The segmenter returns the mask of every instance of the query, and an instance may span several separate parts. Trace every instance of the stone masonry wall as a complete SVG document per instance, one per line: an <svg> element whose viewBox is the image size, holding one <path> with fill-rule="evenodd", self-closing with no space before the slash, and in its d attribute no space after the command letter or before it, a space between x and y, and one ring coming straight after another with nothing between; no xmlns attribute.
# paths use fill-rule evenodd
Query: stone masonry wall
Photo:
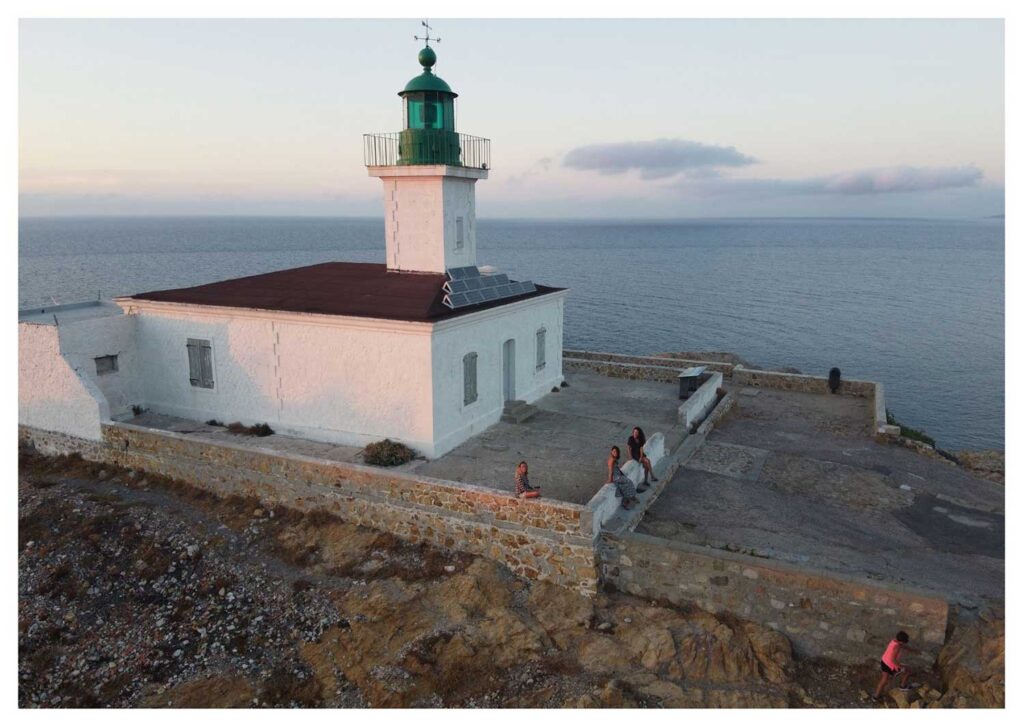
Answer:
<svg viewBox="0 0 1024 727"><path fill-rule="evenodd" d="M829 394L827 377L823 377L749 369L738 366L733 369L733 384L808 393ZM870 381L855 380L843 378L838 393L840 395L873 398L875 393L875 383Z"/></svg>
<svg viewBox="0 0 1024 727"><path fill-rule="evenodd" d="M271 505L277 504L305 511L324 509L344 520L391 533L408 542L423 542L476 554L504 563L515 574L534 579L548 580L586 594L597 593L597 574L589 511L580 505L550 501L524 501L490 488L458 484L369 467L293 455L278 454L251 446L223 445L180 434L147 429L133 425L107 422L103 424L104 446L82 453L88 458L179 479L220 495L251 495ZM46 453L65 453L76 448L65 437L23 429L20 435Z"/></svg>
<svg viewBox="0 0 1024 727"><path fill-rule="evenodd" d="M896 630L909 632L914 646L934 657L944 641L948 607L942 597L752 557L628 532L594 534L593 509L567 503L523 501L499 491L356 465L261 450L258 446L226 445L180 434L109 422L103 424L103 443L20 426L19 438L50 454L80 453L86 458L184 480L221 496L237 494L306 511L323 509L349 521L391 533L410 542L422 542L477 554L502 563L523 577L550 581L588 595L597 593L599 579L619 590L649 599L665 599L679 605L692 603L713 612L729 612L786 633L799 653L854 663L876 658Z"/></svg>
<svg viewBox="0 0 1024 727"><path fill-rule="evenodd" d="M45 454L52 455L69 455L75 453L79 454L85 459L92 461L101 461L105 460L106 445L102 442L98 442L63 433L49 431L23 425L19 425L19 442L30 446Z"/></svg>
<svg viewBox="0 0 1024 727"><path fill-rule="evenodd" d="M862 663L879 658L889 640L900 630L908 631L912 646L922 650L928 659L936 656L944 641L948 607L942 597L873 583L704 547L689 545L635 533L616 535L606 533L601 536L600 553L602 580L619 590L649 599L665 599L678 605L690 603L712 612L725 612L769 626L787 635L798 653L812 657L826 657L848 663Z"/></svg>
<svg viewBox="0 0 1024 727"><path fill-rule="evenodd" d="M664 382L676 382L681 369L659 366L581 359L563 358L563 372L584 371L592 372L605 376L635 380L659 381Z"/></svg>
<svg viewBox="0 0 1024 727"><path fill-rule="evenodd" d="M728 377L732 373L733 365L725 362L705 361L653 356L638 356L603 352L599 352L565 349L562 357L581 360L664 367L674 368L677 372L686 368L697 366L704 366L710 371L717 371Z"/></svg>

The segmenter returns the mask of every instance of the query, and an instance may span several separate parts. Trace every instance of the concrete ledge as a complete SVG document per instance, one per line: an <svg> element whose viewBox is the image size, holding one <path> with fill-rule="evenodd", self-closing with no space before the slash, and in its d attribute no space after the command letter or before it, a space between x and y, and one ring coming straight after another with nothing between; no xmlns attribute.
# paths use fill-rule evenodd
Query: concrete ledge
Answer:
<svg viewBox="0 0 1024 727"><path fill-rule="evenodd" d="M697 390L679 406L678 411L679 422L689 431L692 426L702 421L715 405L717 400L717 391L722 387L723 375L719 372L711 372Z"/></svg>
<svg viewBox="0 0 1024 727"><path fill-rule="evenodd" d="M611 488L611 497L615 500L616 504L610 516L602 522L603 531L618 533L635 530L648 510L666 488L679 468L703 443L706 438L702 435L692 435L684 438L676 447L670 455L654 466L655 474L660 479L645 492L638 494L639 505L628 511L621 509L615 496L615 486L607 483L604 488ZM664 463L663 469L660 463Z"/></svg>
<svg viewBox="0 0 1024 727"><path fill-rule="evenodd" d="M882 441L896 441L900 438L901 430L899 426L888 424L887 411L885 400L884 388L883 383L879 382L875 384L874 399L874 429L876 438Z"/></svg>

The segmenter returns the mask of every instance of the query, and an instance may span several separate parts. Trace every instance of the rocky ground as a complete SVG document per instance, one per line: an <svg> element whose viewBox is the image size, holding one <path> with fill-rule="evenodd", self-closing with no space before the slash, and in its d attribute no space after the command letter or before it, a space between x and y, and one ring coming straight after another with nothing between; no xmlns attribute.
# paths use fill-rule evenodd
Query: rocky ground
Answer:
<svg viewBox="0 0 1024 727"><path fill-rule="evenodd" d="M272 510L245 498L221 500L181 483L68 458L49 458L23 450L19 475L19 702L22 707L155 706L189 707L240 706L779 707L994 706L1003 704L1003 620L997 613L960 615L934 670L916 679L923 685L910 693L894 692L878 704L867 698L878 674L873 661L854 667L796 659L785 636L758 625L697 610L683 610L612 593L590 600L552 585L521 580L494 563L465 554L403 544L388 535L347 524L325 514Z"/></svg>
<svg viewBox="0 0 1024 727"><path fill-rule="evenodd" d="M961 466L976 475L1001 484L1005 484L1005 453L1000 450L983 450L979 451L961 451L956 453L956 458Z"/></svg>

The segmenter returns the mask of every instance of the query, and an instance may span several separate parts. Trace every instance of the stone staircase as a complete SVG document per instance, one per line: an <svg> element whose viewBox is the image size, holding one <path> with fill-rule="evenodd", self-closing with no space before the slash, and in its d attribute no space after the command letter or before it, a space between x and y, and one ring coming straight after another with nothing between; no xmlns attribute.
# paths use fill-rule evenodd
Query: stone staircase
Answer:
<svg viewBox="0 0 1024 727"><path fill-rule="evenodd" d="M538 412L537 408L521 400L514 400L506 402L503 413L501 417L501 422L514 423L521 423L530 419Z"/></svg>

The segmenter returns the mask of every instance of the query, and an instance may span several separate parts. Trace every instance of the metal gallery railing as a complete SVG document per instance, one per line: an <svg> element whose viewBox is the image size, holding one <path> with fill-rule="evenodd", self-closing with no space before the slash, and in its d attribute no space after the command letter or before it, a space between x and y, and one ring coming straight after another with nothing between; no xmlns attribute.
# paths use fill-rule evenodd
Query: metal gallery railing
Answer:
<svg viewBox="0 0 1024 727"><path fill-rule="evenodd" d="M364 158L366 166L383 166L425 164L445 164L485 170L490 170L490 139L441 130L417 130L399 132L364 134Z"/></svg>

